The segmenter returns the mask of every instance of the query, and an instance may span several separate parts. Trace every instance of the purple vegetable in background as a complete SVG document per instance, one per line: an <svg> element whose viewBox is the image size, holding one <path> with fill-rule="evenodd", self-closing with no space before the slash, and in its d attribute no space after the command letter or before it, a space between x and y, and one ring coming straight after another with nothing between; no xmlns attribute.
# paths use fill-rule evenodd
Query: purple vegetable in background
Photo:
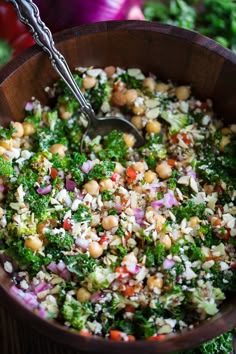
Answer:
<svg viewBox="0 0 236 354"><path fill-rule="evenodd" d="M77 25L101 21L135 19L143 20L144 18L141 7L144 0L72 0L68 1L66 0L35 0L35 2L39 8L43 20L50 28L54 32Z"/></svg>

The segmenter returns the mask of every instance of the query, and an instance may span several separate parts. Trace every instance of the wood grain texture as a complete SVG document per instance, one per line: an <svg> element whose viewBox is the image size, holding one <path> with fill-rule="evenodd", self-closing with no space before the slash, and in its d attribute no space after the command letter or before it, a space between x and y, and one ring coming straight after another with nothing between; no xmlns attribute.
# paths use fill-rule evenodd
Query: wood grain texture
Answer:
<svg viewBox="0 0 236 354"><path fill-rule="evenodd" d="M236 100L236 58L234 54L211 40L196 33L163 24L139 21L117 21L91 24L68 30L55 36L58 49L63 53L72 69L78 66L90 66L103 67L109 65L114 65L122 67L139 67L146 73L153 72L161 79L166 80L171 79L181 84L187 84L191 83L194 93L201 98L212 98L218 113L228 122L235 122ZM140 341L131 343L119 343L93 338L85 338L77 335L57 324L41 319L26 309L9 295L10 280L0 267L0 304L4 305L5 311L1 312L1 326L5 337L9 336L6 328L11 328L17 338L16 343L12 343L12 339L4 343L4 354L21 354L51 354L58 353L71 354L84 352L121 354L166 353L195 346L222 333L236 325L236 295L229 298L222 308L220 314L191 331L171 336L166 340L155 342ZM47 56L36 47L27 50L8 64L0 73L0 122L5 125L11 120L22 120L24 113L24 105L33 95L46 104L47 96L43 89L46 85L51 85L58 77L52 68ZM22 325L6 316L6 311L11 313L13 317L23 320ZM30 335L27 340L28 330Z"/></svg>

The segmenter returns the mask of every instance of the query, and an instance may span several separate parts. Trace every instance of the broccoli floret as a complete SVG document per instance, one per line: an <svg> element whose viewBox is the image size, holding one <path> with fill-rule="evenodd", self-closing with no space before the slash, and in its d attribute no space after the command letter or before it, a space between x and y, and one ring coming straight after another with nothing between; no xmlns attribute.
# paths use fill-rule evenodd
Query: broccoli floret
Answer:
<svg viewBox="0 0 236 354"><path fill-rule="evenodd" d="M181 113L173 114L172 112L168 111L164 111L161 116L166 122L170 124L170 129L169 131L171 135L178 133L181 129L185 128L189 123L189 120L188 115Z"/></svg>
<svg viewBox="0 0 236 354"><path fill-rule="evenodd" d="M13 166L12 166L11 162L7 161L2 157L4 156L0 156L0 176L9 177L13 176L14 172Z"/></svg>
<svg viewBox="0 0 236 354"><path fill-rule="evenodd" d="M62 307L62 314L65 320L69 322L73 328L77 329L79 330L84 328L88 318L93 312L91 303L86 303L82 304L74 299L72 298L68 301L67 299L64 303Z"/></svg>

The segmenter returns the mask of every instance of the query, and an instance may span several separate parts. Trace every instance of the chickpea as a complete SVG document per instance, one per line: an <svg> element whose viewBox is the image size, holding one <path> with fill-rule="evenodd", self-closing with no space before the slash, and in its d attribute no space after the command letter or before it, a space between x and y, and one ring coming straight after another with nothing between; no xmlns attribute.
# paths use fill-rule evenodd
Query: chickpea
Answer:
<svg viewBox="0 0 236 354"><path fill-rule="evenodd" d="M124 133L123 135L123 139L127 147L133 147L135 144L136 140L134 136L132 134Z"/></svg>
<svg viewBox="0 0 236 354"><path fill-rule="evenodd" d="M149 121L146 125L146 131L149 133L159 133L161 130L161 123L156 120L153 120Z"/></svg>
<svg viewBox="0 0 236 354"><path fill-rule="evenodd" d="M140 116L134 116L131 118L131 122L137 129L141 130L143 128L142 121L142 117Z"/></svg>
<svg viewBox="0 0 236 354"><path fill-rule="evenodd" d="M146 77L143 81L142 86L149 92L153 92L155 89L155 80L153 78L149 77L147 79Z"/></svg>
<svg viewBox="0 0 236 354"><path fill-rule="evenodd" d="M90 297L91 297L91 293L86 289L82 287L83 288L79 288L76 292L76 296L77 300L81 303L85 303L85 302L89 301Z"/></svg>
<svg viewBox="0 0 236 354"><path fill-rule="evenodd" d="M109 190L111 190L113 187L113 181L111 179L107 178L100 181L100 191Z"/></svg>
<svg viewBox="0 0 236 354"><path fill-rule="evenodd" d="M169 85L164 83L157 83L156 86L156 91L159 92L164 92L168 91L169 87Z"/></svg>
<svg viewBox="0 0 236 354"><path fill-rule="evenodd" d="M137 162L133 164L132 163L132 167L135 171L143 173L147 168L147 166L145 162L140 161L138 162Z"/></svg>
<svg viewBox="0 0 236 354"><path fill-rule="evenodd" d="M53 154L57 154L62 157L66 156L65 155L65 151L67 150L66 146L65 146L62 144L53 144L50 148L50 152Z"/></svg>
<svg viewBox="0 0 236 354"><path fill-rule="evenodd" d="M6 151L6 149L2 146L0 146L0 156L4 155L4 154Z"/></svg>
<svg viewBox="0 0 236 354"><path fill-rule="evenodd" d="M116 92L113 92L111 99L112 104L115 106L120 107L125 105L127 101L126 98L125 94L123 92L119 91L114 91Z"/></svg>
<svg viewBox="0 0 236 354"><path fill-rule="evenodd" d="M43 244L43 242L36 236L33 235L28 237L25 240L24 245L26 248L30 248L33 251L38 251L42 248Z"/></svg>
<svg viewBox="0 0 236 354"><path fill-rule="evenodd" d="M82 81L82 84L85 89L89 89L94 87L95 86L97 81L95 77L87 75L87 76L84 77Z"/></svg>
<svg viewBox="0 0 236 354"><path fill-rule="evenodd" d="M137 91L134 89L128 89L127 91L126 89L125 95L126 99L126 103L129 105L132 105L136 99L137 99L138 95Z"/></svg>
<svg viewBox="0 0 236 354"><path fill-rule="evenodd" d="M118 220L116 216L112 215L107 215L109 216L104 217L102 221L102 225L105 230L111 230L113 228L118 226Z"/></svg>
<svg viewBox="0 0 236 354"><path fill-rule="evenodd" d="M107 75L108 78L111 78L113 74L114 74L116 70L114 66L106 66L104 70Z"/></svg>
<svg viewBox="0 0 236 354"><path fill-rule="evenodd" d="M0 220L4 214L4 212L2 208L0 206Z"/></svg>
<svg viewBox="0 0 236 354"><path fill-rule="evenodd" d="M194 228L195 227L199 224L200 220L197 216L192 216L190 219L190 226Z"/></svg>
<svg viewBox="0 0 236 354"><path fill-rule="evenodd" d="M98 242L94 241L93 241L89 244L88 249L89 252L91 257L94 258L99 258L103 253L103 248Z"/></svg>
<svg viewBox="0 0 236 354"><path fill-rule="evenodd" d="M0 142L0 146L4 147L6 150L11 150L13 146L13 141L12 139L8 140L1 139Z"/></svg>
<svg viewBox="0 0 236 354"><path fill-rule="evenodd" d="M156 177L156 173L150 170L149 170L145 172L144 175L144 180L148 183L152 183L153 181Z"/></svg>
<svg viewBox="0 0 236 354"><path fill-rule="evenodd" d="M98 182L94 180L92 180L88 182L84 185L84 189L85 189L87 193L91 194L93 196L97 196L99 193L100 188Z"/></svg>
<svg viewBox="0 0 236 354"><path fill-rule="evenodd" d="M60 118L64 120L69 120L67 119L71 118L72 114L72 112L67 111L67 108L65 104L64 104L60 106L59 109L59 114Z"/></svg>
<svg viewBox="0 0 236 354"><path fill-rule="evenodd" d="M156 170L156 171L158 175L161 179L165 179L171 176L172 172L172 170L171 165L170 167L166 161L165 161L161 162L161 163L157 165Z"/></svg>
<svg viewBox="0 0 236 354"><path fill-rule="evenodd" d="M24 129L22 123L18 122L13 122L15 123L12 123L13 128L17 131L12 134L13 138L19 138L23 136L24 134Z"/></svg>
<svg viewBox="0 0 236 354"><path fill-rule="evenodd" d="M132 110L134 114L140 116L138 115L143 115L145 112L145 106L141 104L136 106L135 104L132 109Z"/></svg>
<svg viewBox="0 0 236 354"><path fill-rule="evenodd" d="M160 239L160 243L164 246L166 250L169 250L171 247L172 243L171 239L168 235L164 234L166 235L161 235Z"/></svg>
<svg viewBox="0 0 236 354"><path fill-rule="evenodd" d="M220 142L219 149L220 151L224 151L225 146L229 144L231 140L229 136L222 136L222 138Z"/></svg>
<svg viewBox="0 0 236 354"><path fill-rule="evenodd" d="M28 122L23 122L22 126L23 124L24 134L25 136L29 136L35 133L35 128L33 124Z"/></svg>
<svg viewBox="0 0 236 354"><path fill-rule="evenodd" d="M176 96L178 100L187 100L189 97L191 93L190 87L188 86L178 86L180 87L176 87L175 92Z"/></svg>
<svg viewBox="0 0 236 354"><path fill-rule="evenodd" d="M162 277L158 275L153 275L155 276L150 276L147 280L147 285L150 290L153 290L154 288L161 289L163 286L163 279Z"/></svg>

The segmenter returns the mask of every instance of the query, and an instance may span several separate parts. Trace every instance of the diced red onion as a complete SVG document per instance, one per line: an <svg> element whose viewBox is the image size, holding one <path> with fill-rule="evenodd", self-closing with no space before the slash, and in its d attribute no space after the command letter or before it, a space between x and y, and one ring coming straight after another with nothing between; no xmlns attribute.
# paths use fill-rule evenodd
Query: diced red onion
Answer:
<svg viewBox="0 0 236 354"><path fill-rule="evenodd" d="M114 206L117 212L117 213L121 213L122 211L122 206L120 202L117 202L117 204L116 202Z"/></svg>
<svg viewBox="0 0 236 354"><path fill-rule="evenodd" d="M1 192L5 193L7 190L7 186L4 184L0 184L0 192Z"/></svg>
<svg viewBox="0 0 236 354"><path fill-rule="evenodd" d="M69 279L70 281L71 275L71 274L67 268L65 268L60 274L61 278L63 278L63 279L68 281Z"/></svg>
<svg viewBox="0 0 236 354"><path fill-rule="evenodd" d="M158 208L164 205L163 203L163 199L155 201L154 201L151 203L151 207L154 209Z"/></svg>
<svg viewBox="0 0 236 354"><path fill-rule="evenodd" d="M41 292L49 288L48 284L44 282L39 284L34 288L34 291L37 295L40 291Z"/></svg>
<svg viewBox="0 0 236 354"><path fill-rule="evenodd" d="M165 207L168 208L172 208L170 207L174 206L178 205L178 201L176 199L172 190L169 190L167 194L166 192L164 195L163 202Z"/></svg>
<svg viewBox="0 0 236 354"><path fill-rule="evenodd" d="M196 178L196 172L195 171L191 169L192 170L188 170L187 172L187 176L190 176L194 178L195 180Z"/></svg>
<svg viewBox="0 0 236 354"><path fill-rule="evenodd" d="M167 270L172 268L175 264L175 261L173 259L169 259L167 257L164 261L162 267L163 265L163 269Z"/></svg>
<svg viewBox="0 0 236 354"><path fill-rule="evenodd" d="M85 239L78 237L75 242L76 246L80 247L83 251L86 251L88 249L89 241Z"/></svg>
<svg viewBox="0 0 236 354"><path fill-rule="evenodd" d="M83 200L85 196L85 194L80 191L77 193L77 197L79 200Z"/></svg>
<svg viewBox="0 0 236 354"><path fill-rule="evenodd" d="M29 111L33 110L33 106L34 107L32 102L27 102L25 106L25 110L28 111Z"/></svg>
<svg viewBox="0 0 236 354"><path fill-rule="evenodd" d="M100 301L102 297L102 295L101 291L96 291L98 292L93 293L90 298L90 300L92 303L96 303Z"/></svg>
<svg viewBox="0 0 236 354"><path fill-rule="evenodd" d="M38 315L42 318L46 318L47 316L47 312L44 310L46 309L40 308L38 312Z"/></svg>
<svg viewBox="0 0 236 354"><path fill-rule="evenodd" d="M126 267L129 273L133 275L137 274L140 270L142 268L135 263L131 263L127 265L126 266Z"/></svg>
<svg viewBox="0 0 236 354"><path fill-rule="evenodd" d="M52 263L48 264L47 268L52 272L56 274L58 273L58 271L57 264L54 262L50 262Z"/></svg>
<svg viewBox="0 0 236 354"><path fill-rule="evenodd" d="M66 266L64 262L63 261L59 261L57 265L57 269L61 272L66 268Z"/></svg>
<svg viewBox="0 0 236 354"><path fill-rule="evenodd" d="M66 187L67 191L74 191L76 187L76 182L70 179L66 179Z"/></svg>
<svg viewBox="0 0 236 354"><path fill-rule="evenodd" d="M167 208L171 208L173 206L178 205L178 201L176 199L172 190L170 190L166 193L165 193L163 198L159 200L152 202L151 205L153 209L160 208L158 207L165 206Z"/></svg>
<svg viewBox="0 0 236 354"><path fill-rule="evenodd" d="M82 164L81 169L85 174L86 172L86 174L90 172L94 165L93 161L89 160L88 160Z"/></svg>
<svg viewBox="0 0 236 354"><path fill-rule="evenodd" d="M50 193L52 189L52 185L48 185L48 186L36 188L38 189L36 190L38 194L43 195L49 194Z"/></svg>
<svg viewBox="0 0 236 354"><path fill-rule="evenodd" d="M38 307L39 303L35 295L31 293L25 293L23 300L24 300L24 303L32 308L34 308Z"/></svg>
<svg viewBox="0 0 236 354"><path fill-rule="evenodd" d="M137 208L133 210L135 211L134 212L135 220L138 224L142 224L143 222L145 213L144 210Z"/></svg>

